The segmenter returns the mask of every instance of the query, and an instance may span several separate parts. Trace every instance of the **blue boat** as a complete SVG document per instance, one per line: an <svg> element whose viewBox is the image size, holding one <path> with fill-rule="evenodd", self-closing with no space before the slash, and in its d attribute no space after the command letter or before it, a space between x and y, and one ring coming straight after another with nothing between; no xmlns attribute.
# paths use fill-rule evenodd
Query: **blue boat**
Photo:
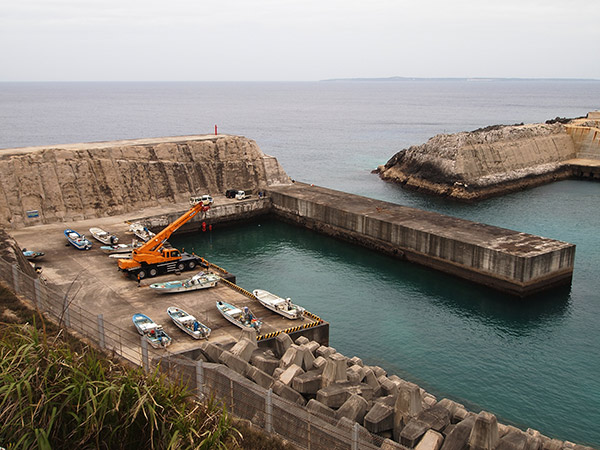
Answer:
<svg viewBox="0 0 600 450"><path fill-rule="evenodd" d="M88 250L92 247L92 243L82 235L75 231L71 229L67 229L63 231L65 235L70 244L71 244L76 248L80 250Z"/></svg>
<svg viewBox="0 0 600 450"><path fill-rule="evenodd" d="M25 258L31 261L33 260L42 258L44 256L44 252L43 252L28 250L25 248L23 248L22 251Z"/></svg>
<svg viewBox="0 0 600 450"><path fill-rule="evenodd" d="M163 329L161 325L158 325L147 316L140 313L133 314L132 320L139 334L146 338L147 341L155 348L164 348L170 345L172 340Z"/></svg>

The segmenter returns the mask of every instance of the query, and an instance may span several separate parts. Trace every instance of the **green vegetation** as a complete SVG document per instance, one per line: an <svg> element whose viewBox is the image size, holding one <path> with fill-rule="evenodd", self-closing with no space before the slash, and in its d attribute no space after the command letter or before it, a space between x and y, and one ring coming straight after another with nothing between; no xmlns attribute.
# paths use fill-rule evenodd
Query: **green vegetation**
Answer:
<svg viewBox="0 0 600 450"><path fill-rule="evenodd" d="M147 375L140 369L130 369L107 358L103 354L68 335L26 307L7 290L0 286L0 445L6 448L45 449L126 449L130 448L157 449L205 449L246 448L285 449L290 447L271 437L242 423L235 423L233 418L214 401L198 402L184 386L170 381L157 373ZM244 435L237 430L238 424Z"/></svg>

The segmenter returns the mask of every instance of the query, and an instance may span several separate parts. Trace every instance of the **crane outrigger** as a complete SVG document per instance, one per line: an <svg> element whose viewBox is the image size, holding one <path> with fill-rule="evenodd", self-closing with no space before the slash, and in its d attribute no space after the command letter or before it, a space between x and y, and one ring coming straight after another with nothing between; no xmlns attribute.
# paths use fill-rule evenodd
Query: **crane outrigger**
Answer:
<svg viewBox="0 0 600 450"><path fill-rule="evenodd" d="M136 276L140 279L148 277L153 277L159 274L171 272L180 272L186 270L192 270L198 266L207 267L202 257L180 251L174 248L165 248L164 246L168 238L177 230L199 213L207 211L211 205L204 205L202 201L196 201L191 208L176 220L170 224L140 247L133 250L132 255L130 259L119 259L118 262L119 269L127 274Z"/></svg>

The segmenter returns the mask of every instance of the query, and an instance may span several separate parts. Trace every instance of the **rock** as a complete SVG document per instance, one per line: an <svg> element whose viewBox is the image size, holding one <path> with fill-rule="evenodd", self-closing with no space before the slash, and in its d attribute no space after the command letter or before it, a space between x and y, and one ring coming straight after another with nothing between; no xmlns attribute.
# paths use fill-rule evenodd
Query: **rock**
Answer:
<svg viewBox="0 0 600 450"><path fill-rule="evenodd" d="M326 387L333 383L347 380L346 369L345 357L336 353L332 353L334 354L329 355L322 375L322 387Z"/></svg>
<svg viewBox="0 0 600 450"><path fill-rule="evenodd" d="M363 423L364 418L367 410L368 404L366 400L358 395L352 394L341 406L336 413L336 418L341 419L343 416L355 422Z"/></svg>
<svg viewBox="0 0 600 450"><path fill-rule="evenodd" d="M256 344L256 340L253 342L245 338L243 338L236 343L230 351L234 355L238 357L246 362L249 362L253 352L257 348ZM254 333L256 333L252 330L249 330Z"/></svg>
<svg viewBox="0 0 600 450"><path fill-rule="evenodd" d="M273 375L274 370L279 366L279 360L273 356L269 355L267 352L263 353L255 352L252 356L250 361L252 365L258 368L268 374Z"/></svg>
<svg viewBox="0 0 600 450"><path fill-rule="evenodd" d="M469 417L456 424L452 430L447 436L440 450L468 450L468 441L475 422L475 416Z"/></svg>
<svg viewBox="0 0 600 450"><path fill-rule="evenodd" d="M291 337L286 333L280 333L275 340L275 344L274 353L277 358L282 358L287 350L293 343Z"/></svg>
<svg viewBox="0 0 600 450"><path fill-rule="evenodd" d="M246 375L250 379L260 386L266 389L270 389L275 379L267 373L263 371L256 367L250 366Z"/></svg>
<svg viewBox="0 0 600 450"><path fill-rule="evenodd" d="M273 384L272 388L274 393L285 399L289 400L302 406L306 405L306 401L303 396L290 387L277 380Z"/></svg>
<svg viewBox="0 0 600 450"><path fill-rule="evenodd" d="M414 448L421 438L428 430L429 428L427 424L415 418L413 418L405 425L400 433L399 438L399 442L403 445L410 448Z"/></svg>
<svg viewBox="0 0 600 450"><path fill-rule="evenodd" d="M388 430L392 430L394 424L393 415L394 411L392 406L389 406L381 402L376 402L364 417L364 425L366 429L373 433L380 433Z"/></svg>
<svg viewBox="0 0 600 450"><path fill-rule="evenodd" d="M313 370L299 375L294 378L292 384L293 389L302 394L316 394L320 388L321 384L321 375L317 370Z"/></svg>
<svg viewBox="0 0 600 450"><path fill-rule="evenodd" d="M307 337L303 336L300 336L296 339L295 344L299 346L300 346L309 342L309 340Z"/></svg>
<svg viewBox="0 0 600 450"><path fill-rule="evenodd" d="M498 442L498 429L496 417L493 414L483 411L478 414L468 442L470 450L493 450Z"/></svg>
<svg viewBox="0 0 600 450"><path fill-rule="evenodd" d="M237 356L227 351L223 351L219 358L219 362L220 362L241 375L246 376L246 375L251 367L248 363Z"/></svg>
<svg viewBox="0 0 600 450"><path fill-rule="evenodd" d="M291 386L293 379L304 372L300 366L293 364L284 370L284 371L279 377L279 381L287 386Z"/></svg>
<svg viewBox="0 0 600 450"><path fill-rule="evenodd" d="M319 416L323 416L327 418L335 418L335 411L315 399L311 399L307 404L306 407L308 411Z"/></svg>
<svg viewBox="0 0 600 450"><path fill-rule="evenodd" d="M428 430L420 441L415 448L415 450L439 450L444 440L443 436L439 433L433 430Z"/></svg>

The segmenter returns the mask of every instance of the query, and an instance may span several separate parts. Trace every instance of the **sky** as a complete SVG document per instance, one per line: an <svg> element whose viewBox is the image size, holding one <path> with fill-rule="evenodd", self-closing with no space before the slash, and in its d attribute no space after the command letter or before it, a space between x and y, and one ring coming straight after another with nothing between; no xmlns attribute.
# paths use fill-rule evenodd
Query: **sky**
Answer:
<svg viewBox="0 0 600 450"><path fill-rule="evenodd" d="M513 77L536 78L600 78L600 0L588 0L232 0L1 0L0 5L0 81L307 81L336 78L377 77Z"/></svg>

